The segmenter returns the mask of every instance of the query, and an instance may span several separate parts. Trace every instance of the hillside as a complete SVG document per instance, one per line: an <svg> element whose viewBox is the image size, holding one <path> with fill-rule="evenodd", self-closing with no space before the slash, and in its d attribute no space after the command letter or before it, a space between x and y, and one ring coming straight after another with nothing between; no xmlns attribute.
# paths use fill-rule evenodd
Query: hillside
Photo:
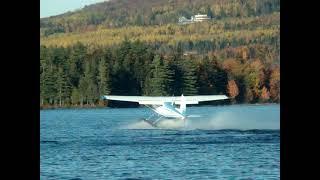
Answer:
<svg viewBox="0 0 320 180"><path fill-rule="evenodd" d="M41 34L45 36L56 33L81 32L92 31L101 28L111 28L127 26L137 26L160 25L177 22L180 16L184 16L188 18L192 15L199 13L207 14L211 16L215 19L221 19L233 17L252 17L265 15L280 11L280 0L214 0L110 0L110 1L99 3L93 5L87 6L80 10L74 12L70 12L60 15L52 17L40 19Z"/></svg>
<svg viewBox="0 0 320 180"><path fill-rule="evenodd" d="M42 37L41 42L44 45L56 45L67 46L75 43L79 41L86 44L110 45L114 44L118 44L126 37L135 40L139 39L142 41L150 43L162 43L174 45L179 41L187 42L192 41L192 42L208 40L209 41L223 41L223 39L227 41L239 41L243 40L243 43L257 38L261 39L265 39L268 37L276 39L279 37L280 23L280 13L274 13L267 16L258 17L236 18L226 18L223 20L217 20L206 22L184 25L170 24L159 26L132 26L117 28L111 28L113 29L106 28L93 31L80 33L79 32L58 34L47 37Z"/></svg>
<svg viewBox="0 0 320 180"><path fill-rule="evenodd" d="M227 94L231 98L231 103L280 102L280 0L189 0L112 0L85 7L80 10L52 17L41 19L40 34L40 89L41 107L61 106L89 106L104 105L100 98L103 94L133 95L162 95ZM189 18L193 14L203 13L214 18L208 21L182 25L178 25L178 17L183 16Z"/></svg>

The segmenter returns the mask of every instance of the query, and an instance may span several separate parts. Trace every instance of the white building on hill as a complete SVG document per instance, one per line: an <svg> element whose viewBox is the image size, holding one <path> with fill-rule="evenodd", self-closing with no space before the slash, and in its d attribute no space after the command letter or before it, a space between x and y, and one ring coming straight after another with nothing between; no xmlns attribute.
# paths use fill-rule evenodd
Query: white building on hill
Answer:
<svg viewBox="0 0 320 180"><path fill-rule="evenodd" d="M196 15L191 17L192 20L196 22L201 22L204 21L212 19L205 14L198 14Z"/></svg>
<svg viewBox="0 0 320 180"><path fill-rule="evenodd" d="M179 24L187 24L196 22L200 22L204 21L211 20L211 17L209 17L205 14L198 14L190 17L192 18L190 19L188 19L184 17L180 17L179 20Z"/></svg>

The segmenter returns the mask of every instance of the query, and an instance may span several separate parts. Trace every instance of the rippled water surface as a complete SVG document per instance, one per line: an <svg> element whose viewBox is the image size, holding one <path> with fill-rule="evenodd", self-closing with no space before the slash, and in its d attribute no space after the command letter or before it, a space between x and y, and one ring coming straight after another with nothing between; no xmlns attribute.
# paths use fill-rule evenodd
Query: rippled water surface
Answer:
<svg viewBox="0 0 320 180"><path fill-rule="evenodd" d="M151 114L150 110L146 108L134 108L114 109L110 108L94 109L44 110L40 111L41 122L40 127L40 165L41 179L279 179L280 153L280 111L279 105L235 105L231 106L216 106L188 107L188 113L195 116L189 118L182 128L175 129L169 122L162 129L156 129L139 120Z"/></svg>

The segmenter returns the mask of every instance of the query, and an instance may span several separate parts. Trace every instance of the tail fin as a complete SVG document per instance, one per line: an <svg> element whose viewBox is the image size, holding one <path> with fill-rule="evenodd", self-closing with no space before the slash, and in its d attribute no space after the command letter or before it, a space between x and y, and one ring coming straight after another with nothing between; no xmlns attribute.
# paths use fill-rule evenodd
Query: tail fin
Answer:
<svg viewBox="0 0 320 180"><path fill-rule="evenodd" d="M186 107L185 96L184 98L183 93L181 97L180 109L179 109L181 114L185 116L186 114Z"/></svg>

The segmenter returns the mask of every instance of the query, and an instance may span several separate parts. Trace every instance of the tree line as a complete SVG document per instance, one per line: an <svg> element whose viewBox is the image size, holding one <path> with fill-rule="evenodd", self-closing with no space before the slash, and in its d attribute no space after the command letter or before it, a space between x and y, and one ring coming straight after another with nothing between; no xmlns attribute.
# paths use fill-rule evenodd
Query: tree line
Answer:
<svg viewBox="0 0 320 180"><path fill-rule="evenodd" d="M110 94L123 95L174 96L187 95L226 94L232 98L230 103L280 102L280 76L279 65L276 60L277 55L271 52L269 47L261 45L243 46L234 48L230 47L216 52L199 55L184 55L184 48L180 45L172 46L170 51L164 53L152 45L139 41L130 41L126 39L118 45L107 47L90 48L89 46L79 43L67 47L57 46L40 46L40 107L92 106L105 105L106 101L101 100L101 96ZM119 105L111 102L110 106Z"/></svg>

